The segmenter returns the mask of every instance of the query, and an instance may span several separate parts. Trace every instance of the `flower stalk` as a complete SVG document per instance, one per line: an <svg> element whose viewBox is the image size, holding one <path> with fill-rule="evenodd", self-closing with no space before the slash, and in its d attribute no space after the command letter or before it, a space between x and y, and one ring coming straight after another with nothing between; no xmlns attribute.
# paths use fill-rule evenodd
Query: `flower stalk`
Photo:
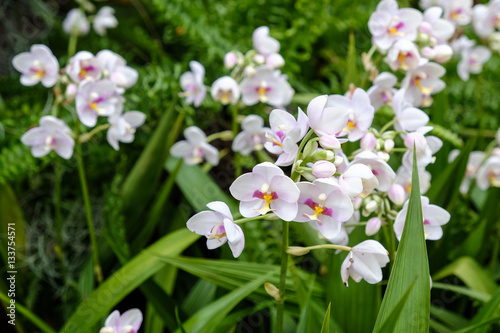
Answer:
<svg viewBox="0 0 500 333"><path fill-rule="evenodd" d="M284 299L285 295L286 283L286 279L288 263L288 255L287 251L288 249L289 227L289 223L285 221L282 221L282 240L281 263L280 274L279 291L277 303L277 321L276 332L281 333L283 332L284 318L284 309L285 301Z"/></svg>

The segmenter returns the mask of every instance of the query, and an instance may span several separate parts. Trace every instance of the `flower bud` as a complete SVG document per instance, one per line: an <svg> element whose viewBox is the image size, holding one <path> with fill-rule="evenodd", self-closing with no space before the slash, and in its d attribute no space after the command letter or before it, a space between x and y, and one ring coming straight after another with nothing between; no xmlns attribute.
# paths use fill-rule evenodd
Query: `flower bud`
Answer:
<svg viewBox="0 0 500 333"><path fill-rule="evenodd" d="M282 298L279 295L279 289L275 286L272 284L268 282L265 282L264 285L266 292L276 300L278 301Z"/></svg>
<svg viewBox="0 0 500 333"><path fill-rule="evenodd" d="M270 67L275 69L280 68L284 66L285 62L283 58L280 54L276 53L269 55L266 59L266 64Z"/></svg>
<svg viewBox="0 0 500 333"><path fill-rule="evenodd" d="M330 162L322 160L317 162L313 164L312 169L312 171L313 175L319 178L326 178L330 177L334 175L336 171L336 168L334 164Z"/></svg>
<svg viewBox="0 0 500 333"><path fill-rule="evenodd" d="M496 133L496 136L495 137L498 145L500 145L500 127Z"/></svg>
<svg viewBox="0 0 500 333"><path fill-rule="evenodd" d="M333 162L336 167L337 165L337 167L343 163L344 161L343 157L339 156L336 155L335 158L334 162Z"/></svg>
<svg viewBox="0 0 500 333"><path fill-rule="evenodd" d="M237 57L235 53L231 51L231 52L226 53L226 54L224 57L224 65L227 69L231 69L232 68L236 65L237 59Z"/></svg>
<svg viewBox="0 0 500 333"><path fill-rule="evenodd" d="M255 73L256 72L254 67L252 66L246 66L244 69L244 74L248 76L253 76Z"/></svg>
<svg viewBox="0 0 500 333"><path fill-rule="evenodd" d="M428 22L424 22L426 21L422 22L421 22L418 29L419 31L420 32L424 34L431 35L433 30L432 25Z"/></svg>
<svg viewBox="0 0 500 333"><path fill-rule="evenodd" d="M374 218L369 219L366 225L365 229L365 233L367 236L371 236L374 235L380 230L382 223L381 219L377 217L372 217Z"/></svg>
<svg viewBox="0 0 500 333"><path fill-rule="evenodd" d="M492 155L500 157L500 148L494 148L492 151Z"/></svg>
<svg viewBox="0 0 500 333"><path fill-rule="evenodd" d="M390 156L387 152L379 151L378 153L377 151L377 156L382 160L386 162L389 161L390 157Z"/></svg>
<svg viewBox="0 0 500 333"><path fill-rule="evenodd" d="M263 64L266 60L264 56L260 54L256 54L254 57L254 61L258 64Z"/></svg>
<svg viewBox="0 0 500 333"><path fill-rule="evenodd" d="M436 54L435 50L427 46L423 48L422 47L421 54L423 57L428 59L431 60L435 58Z"/></svg>
<svg viewBox="0 0 500 333"><path fill-rule="evenodd" d="M388 195L390 200L395 204L399 206L400 206L404 203L405 199L405 191L402 185L398 184L394 184L389 188Z"/></svg>
<svg viewBox="0 0 500 333"><path fill-rule="evenodd" d="M326 149L340 149L341 146L340 142L335 136L331 135L323 135L322 137L321 135L319 142L322 147Z"/></svg>
<svg viewBox="0 0 500 333"><path fill-rule="evenodd" d="M77 91L77 87L75 84L71 83L66 87L65 94L66 99L71 100L72 100L75 98Z"/></svg>
<svg viewBox="0 0 500 333"><path fill-rule="evenodd" d="M427 141L424 136L424 135L418 132L414 132L406 135L405 140L404 138L404 143L407 148L411 150L416 149L417 153L424 153L427 146Z"/></svg>
<svg viewBox="0 0 500 333"><path fill-rule="evenodd" d="M297 246L290 246L286 251L288 254L297 256L301 256L306 254L310 252L310 250L306 248Z"/></svg>
<svg viewBox="0 0 500 333"><path fill-rule="evenodd" d="M364 199L359 196L358 196L354 198L353 204L354 210L359 210L361 207L363 200Z"/></svg>
<svg viewBox="0 0 500 333"><path fill-rule="evenodd" d="M361 140L360 145L363 150L367 150L370 151L374 149L376 144L376 139L374 134L370 132L367 132L363 137Z"/></svg>
<svg viewBox="0 0 500 333"><path fill-rule="evenodd" d="M448 62L451 58L453 54L453 50L450 46L445 44L441 44L434 47L435 54L434 61L435 61L439 63L444 63Z"/></svg>
<svg viewBox="0 0 500 333"><path fill-rule="evenodd" d="M318 161L324 160L329 161L333 159L334 159L335 155L332 151L328 150L317 150L312 156L312 157L315 162Z"/></svg>
<svg viewBox="0 0 500 333"><path fill-rule="evenodd" d="M377 201L374 200L370 200L365 206L365 211L369 214L373 212L378 208L378 204Z"/></svg>
<svg viewBox="0 0 500 333"><path fill-rule="evenodd" d="M393 149L395 145L394 141L390 139L384 142L384 150L387 152L391 152Z"/></svg>

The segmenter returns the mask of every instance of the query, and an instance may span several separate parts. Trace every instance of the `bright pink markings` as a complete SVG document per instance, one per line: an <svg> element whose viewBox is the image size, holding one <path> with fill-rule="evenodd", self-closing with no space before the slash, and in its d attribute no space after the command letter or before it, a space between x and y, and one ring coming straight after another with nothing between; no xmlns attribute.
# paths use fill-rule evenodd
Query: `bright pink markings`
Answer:
<svg viewBox="0 0 500 333"><path fill-rule="evenodd" d="M430 221L428 219L424 219L424 223L422 224L426 225L430 225Z"/></svg>
<svg viewBox="0 0 500 333"><path fill-rule="evenodd" d="M274 200L278 198L278 195L275 193L277 192L271 192L270 194L266 193L262 193L261 191L257 190L253 193L253 197L255 198L259 198L268 201Z"/></svg>
<svg viewBox="0 0 500 333"><path fill-rule="evenodd" d="M286 136L286 134L285 133L281 131L277 131L276 134L279 138L282 142Z"/></svg>
<svg viewBox="0 0 500 333"><path fill-rule="evenodd" d="M319 214L328 216L332 217L333 214L332 209L325 207L319 207L321 206L310 198L309 198L303 203L308 206L313 210Z"/></svg>
<svg viewBox="0 0 500 333"><path fill-rule="evenodd" d="M380 175L378 174L380 173L376 170L372 169L372 173L376 176Z"/></svg>

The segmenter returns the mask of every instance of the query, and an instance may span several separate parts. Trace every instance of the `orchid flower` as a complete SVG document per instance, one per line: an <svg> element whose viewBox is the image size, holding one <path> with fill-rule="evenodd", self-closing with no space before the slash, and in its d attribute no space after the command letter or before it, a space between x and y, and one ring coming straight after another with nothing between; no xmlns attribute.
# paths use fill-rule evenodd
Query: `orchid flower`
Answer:
<svg viewBox="0 0 500 333"><path fill-rule="evenodd" d="M219 152L215 147L206 142L206 135L201 129L195 126L191 126L184 130L184 137L187 139L177 142L171 147L170 152L174 157L182 157L187 165L192 165L201 163L204 159L214 166L218 165L219 161Z"/></svg>
<svg viewBox="0 0 500 333"><path fill-rule="evenodd" d="M107 133L107 138L108 142L115 150L119 151L119 142L129 143L133 141L135 132L138 127L142 125L145 121L146 116L144 113L137 111L130 111L120 115L109 116L108 120L111 125Z"/></svg>
<svg viewBox="0 0 500 333"><path fill-rule="evenodd" d="M340 95L330 95L328 98L327 107L331 107L344 109L347 113L349 117L346 128L345 126L339 136L347 135L349 141L353 142L361 139L371 126L374 116L374 108L371 104L369 96L363 89L357 88L352 95L352 98Z"/></svg>
<svg viewBox="0 0 500 333"><path fill-rule="evenodd" d="M253 31L253 45L255 50L261 55L265 58L266 65L273 69L282 67L284 64L284 60L282 56L278 53L280 49L280 42L273 38L269 36L269 28L266 26L262 26Z"/></svg>
<svg viewBox="0 0 500 333"><path fill-rule="evenodd" d="M240 95L240 89L237 82L233 78L229 76L225 76L218 79L212 84L211 91L212 98L217 101L219 101L224 105L231 104L235 104L238 102Z"/></svg>
<svg viewBox="0 0 500 333"><path fill-rule="evenodd" d="M399 9L396 0L381 0L378 5L375 12L370 17L368 24L369 29L372 35L372 42L383 52L387 51L396 40L403 40L414 41L417 36L417 29L422 19L422 15L417 9L407 8Z"/></svg>
<svg viewBox="0 0 500 333"><path fill-rule="evenodd" d="M484 63L490 59L492 53L491 50L484 46L475 46L463 50L461 54L462 58L458 64L457 71L460 78L465 81L469 80L470 73L475 74L481 73L482 69Z"/></svg>
<svg viewBox="0 0 500 333"><path fill-rule="evenodd" d="M481 166L477 171L476 182L478 187L482 190L486 190L489 186L500 187L500 156L493 155L488 158Z"/></svg>
<svg viewBox="0 0 500 333"><path fill-rule="evenodd" d="M143 319L142 312L138 309L134 308L129 310L125 312L120 316L120 312L117 310L113 311L107 318L105 322L105 326L98 333L137 333L142 323Z"/></svg>
<svg viewBox="0 0 500 333"><path fill-rule="evenodd" d="M412 177L412 170L407 167L403 165L398 168L396 173L396 177L394 183L400 185L404 188L405 192L405 200L409 197L411 191ZM422 167L418 169L420 194L425 194L430 186L431 174Z"/></svg>
<svg viewBox="0 0 500 333"><path fill-rule="evenodd" d="M103 67L103 63L96 57L91 53L87 51L80 51L73 56L66 67L66 71L69 76L76 84L88 79L95 80L101 79L102 75Z"/></svg>
<svg viewBox="0 0 500 333"><path fill-rule="evenodd" d="M92 127L96 125L98 116L110 116L121 112L122 108L122 100L116 96L116 86L110 79L104 79L99 81L87 80L84 81L78 86L78 90L76 98L76 108L79 119L86 127Z"/></svg>
<svg viewBox="0 0 500 333"><path fill-rule="evenodd" d="M31 86L40 82L47 88L54 86L58 80L59 64L56 58L48 47L42 44L31 45L30 52L24 52L17 55L13 58L12 63L16 70L22 73L20 80L21 84L27 86Z"/></svg>
<svg viewBox="0 0 500 333"><path fill-rule="evenodd" d="M341 277L345 285L348 286L348 278L351 277L355 282L359 282L363 279L370 284L374 284L379 283L382 279L382 272L381 268L385 267L389 260L388 252L378 241L372 240L366 240L353 247L343 262L341 268Z"/></svg>
<svg viewBox="0 0 500 333"><path fill-rule="evenodd" d="M405 89L400 89L394 96L392 106L395 114L395 118L396 122L394 126L396 130L401 131L413 131L424 126L429 122L429 118L426 113L419 109L412 106L411 102L405 98L406 94Z"/></svg>
<svg viewBox="0 0 500 333"><path fill-rule="evenodd" d="M266 134L267 140L264 146L271 153L280 155L275 164L281 166L287 166L293 164L298 152L298 147L297 143L305 136L309 127L307 117L303 111L299 108L297 120L289 113L287 111L276 109L272 111L269 118L272 134Z"/></svg>
<svg viewBox="0 0 500 333"><path fill-rule="evenodd" d="M351 218L354 211L351 199L342 191L340 187L335 181L328 179L318 179L311 182L300 182L296 184L300 191L300 196L298 200L298 214L293 220L299 222L306 222L311 221L316 224L317 228L326 239L336 238L341 231L341 224Z"/></svg>
<svg viewBox="0 0 500 333"><path fill-rule="evenodd" d="M373 82L373 86L368 89L367 93L370 99L372 105L376 110L380 109L383 105L391 105L393 96L397 91L394 87L398 81L397 77L393 74L388 72L382 72L375 78Z"/></svg>
<svg viewBox="0 0 500 333"><path fill-rule="evenodd" d="M192 104L196 107L199 107L202 103L206 95L206 88L203 83L205 72L203 65L196 61L190 61L189 65L192 71L182 74L180 78L180 82L181 86L184 91L180 96L186 97L186 104Z"/></svg>
<svg viewBox="0 0 500 333"><path fill-rule="evenodd" d="M240 201L239 210L243 217L255 217L259 215L264 215L270 211L274 212L277 216L286 221L290 221L294 219L297 214L298 206L297 201L299 198L300 192L297 186L289 177L285 176L282 170L274 164L268 162L264 162L257 165L253 168L251 173L244 174L237 178L230 187L230 191L233 197Z"/></svg>
<svg viewBox="0 0 500 333"><path fill-rule="evenodd" d="M187 228L191 231L207 238L207 249L213 249L218 248L227 242L235 258L237 258L242 252L245 245L245 240L242 228L233 222L233 218L228 206L224 202L216 201L206 205L213 211L203 211L190 218L187 222Z"/></svg>
<svg viewBox="0 0 500 333"><path fill-rule="evenodd" d="M327 107L328 97L326 94L315 98L308 104L307 110L307 114L310 126L320 138L321 137L326 135L335 138L347 126L349 118L348 110L342 107ZM338 145L340 148L340 143Z"/></svg>
<svg viewBox="0 0 500 333"><path fill-rule="evenodd" d="M438 138L434 136L423 136L433 128L429 126L420 128L416 131L407 134L404 139L404 143L408 151L405 152L403 156L403 165L410 169L412 168L413 162L413 153L415 149L417 157L417 168L425 168L429 164L433 163L435 159L433 156L443 145L442 141Z"/></svg>
<svg viewBox="0 0 500 333"><path fill-rule="evenodd" d="M101 62L102 68L103 76L108 78L116 84L118 93L123 93L127 89L134 85L138 79L138 74L136 70L126 65L126 60L119 55L111 51L107 50L101 50L96 54L96 58Z"/></svg>
<svg viewBox="0 0 500 333"><path fill-rule="evenodd" d="M247 155L254 151L262 149L267 140L266 136L273 132L270 128L264 127L264 121L261 116L255 115L250 115L244 118L242 123L242 127L243 131L238 134L234 139L232 145L232 150L240 153L243 155Z"/></svg>
<svg viewBox="0 0 500 333"><path fill-rule="evenodd" d="M464 196L468 192L470 185L471 181L475 178L478 173L478 169L484 160L485 156L485 152L479 151L474 151L469 154L469 156L464 177L461 183L459 190ZM461 152L457 149L451 151L448 158L448 162L452 163Z"/></svg>
<svg viewBox="0 0 500 333"><path fill-rule="evenodd" d="M488 3L488 5L478 4L473 7L473 27L475 32L479 37L484 38L488 38L495 30L495 29L500 27L500 0L493 0Z"/></svg>
<svg viewBox="0 0 500 333"><path fill-rule="evenodd" d="M274 70L266 66L260 66L255 69L255 73L253 75L246 78L240 83L240 88L242 95L242 100L245 105L253 105L259 102L266 103L275 107L280 107L288 105L290 102L294 92L287 80L286 76L281 74L279 70Z"/></svg>
<svg viewBox="0 0 500 333"><path fill-rule="evenodd" d="M472 12L473 0L440 0L440 5L444 10L444 17L454 23L458 25L463 26L469 24L471 20Z"/></svg>
<svg viewBox="0 0 500 333"><path fill-rule="evenodd" d="M418 107L422 106L425 107L432 105L432 98L429 96L441 92L447 85L440 79L446 72L443 66L436 63L427 63L408 71L401 85L403 90L405 88L405 97L413 106Z"/></svg>
<svg viewBox="0 0 500 333"><path fill-rule="evenodd" d="M118 25L118 21L114 15L115 10L108 6L103 6L97 13L94 19L93 23L93 27L96 32L97 33L102 36L106 34L106 29L113 28Z"/></svg>
<svg viewBox="0 0 500 333"><path fill-rule="evenodd" d="M367 165L360 163L354 163L349 165L345 171L340 175L339 180L339 184L343 192L345 193L352 199L360 195L366 196L374 189L379 185L379 181L372 171Z"/></svg>
<svg viewBox="0 0 500 333"><path fill-rule="evenodd" d="M443 234L442 228L441 226L449 222L451 216L446 210L436 205L429 204L429 200L426 196L421 196L422 209L425 239L432 240L437 240L441 238ZM402 235L407 214L409 200L407 200L402 209L397 216L394 223L394 229L397 239L400 240Z"/></svg>
<svg viewBox="0 0 500 333"><path fill-rule="evenodd" d="M413 69L427 62L427 59L421 57L416 45L412 42L407 40L398 40L389 50L387 54L387 62L391 69L394 71L401 69L405 71Z"/></svg>
<svg viewBox="0 0 500 333"><path fill-rule="evenodd" d="M419 27L419 33L425 35L429 38L429 42L432 47L438 44L443 44L447 42L453 35L455 31L455 27L453 23L445 19L441 18L443 14L443 8L436 6L425 9L423 16L423 21Z"/></svg>
<svg viewBox="0 0 500 333"><path fill-rule="evenodd" d="M71 131L69 127L61 120L52 116L43 116L39 122L40 126L28 130L21 138L22 143L28 146L31 146L32 155L35 157L43 157L53 150L60 156L65 159L69 159L73 155L74 141L73 137L70 135Z"/></svg>
<svg viewBox="0 0 500 333"><path fill-rule="evenodd" d="M90 29L90 25L83 11L78 8L73 8L75 9L70 10L67 15L63 22L63 29L66 33L70 35L74 34L79 35L86 35Z"/></svg>
<svg viewBox="0 0 500 333"><path fill-rule="evenodd" d="M368 151L363 151L355 156L353 163L358 163L363 164L369 167L371 171L378 181L377 189L384 192L388 191L390 185L394 182L396 175L392 168L376 154L372 152Z"/></svg>

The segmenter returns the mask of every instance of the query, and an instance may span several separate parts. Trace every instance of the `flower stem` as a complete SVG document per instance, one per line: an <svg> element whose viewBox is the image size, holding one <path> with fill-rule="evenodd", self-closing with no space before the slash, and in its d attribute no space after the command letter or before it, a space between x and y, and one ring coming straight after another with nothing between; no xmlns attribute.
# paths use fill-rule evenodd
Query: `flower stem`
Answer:
<svg viewBox="0 0 500 333"><path fill-rule="evenodd" d="M233 137L237 137L236 136L238 133L238 124L237 120L239 112L239 104L236 104L232 106L232 127Z"/></svg>
<svg viewBox="0 0 500 333"><path fill-rule="evenodd" d="M381 136L387 129L388 129L397 122L397 118L395 118L393 119L387 123L381 128L379 132Z"/></svg>
<svg viewBox="0 0 500 333"><path fill-rule="evenodd" d="M86 142L90 140L94 135L104 130L108 129L111 125L109 124L104 124L94 128L93 130L87 133L80 135L79 140L80 143Z"/></svg>
<svg viewBox="0 0 500 333"><path fill-rule="evenodd" d="M70 58L75 54L76 50L78 36L75 32L71 33L68 46L68 57Z"/></svg>
<svg viewBox="0 0 500 333"><path fill-rule="evenodd" d="M279 292L279 298L277 301L277 316L276 333L283 333L284 321L284 310L285 300L284 300L286 285L286 279L288 263L288 255L287 251L288 247L289 227L289 223L285 221L282 221L282 240L281 263L280 275Z"/></svg>
<svg viewBox="0 0 500 333"><path fill-rule="evenodd" d="M95 230L93 221L90 201L88 193L87 183L86 178L81 149L81 144L77 139L76 149L76 156L79 175L85 207L87 223L90 238L91 242L92 258L94 266L94 270L98 283L101 283L103 279L101 267L99 261L99 255L97 243L95 234ZM77 137L78 139L78 134L80 123L77 119L76 126Z"/></svg>
<svg viewBox="0 0 500 333"><path fill-rule="evenodd" d="M61 165L57 163L54 167L54 176L55 174L54 183L54 200L55 218L56 240L56 244L55 251L60 262L62 279L66 282L66 270L64 262L64 257L63 255L64 251L64 247L62 235L62 226L61 203L61 180L62 174Z"/></svg>
<svg viewBox="0 0 500 333"><path fill-rule="evenodd" d="M239 224L256 220L264 219L268 219L271 220L276 219L276 215L273 213L270 214L262 215L256 217L244 218L238 219L234 221L234 223Z"/></svg>
<svg viewBox="0 0 500 333"><path fill-rule="evenodd" d="M298 255L304 255L311 251L309 250L322 249L333 249L347 251L351 251L352 249L351 247L333 244L320 244L322 245L318 245L307 247L289 247L289 254Z"/></svg>

